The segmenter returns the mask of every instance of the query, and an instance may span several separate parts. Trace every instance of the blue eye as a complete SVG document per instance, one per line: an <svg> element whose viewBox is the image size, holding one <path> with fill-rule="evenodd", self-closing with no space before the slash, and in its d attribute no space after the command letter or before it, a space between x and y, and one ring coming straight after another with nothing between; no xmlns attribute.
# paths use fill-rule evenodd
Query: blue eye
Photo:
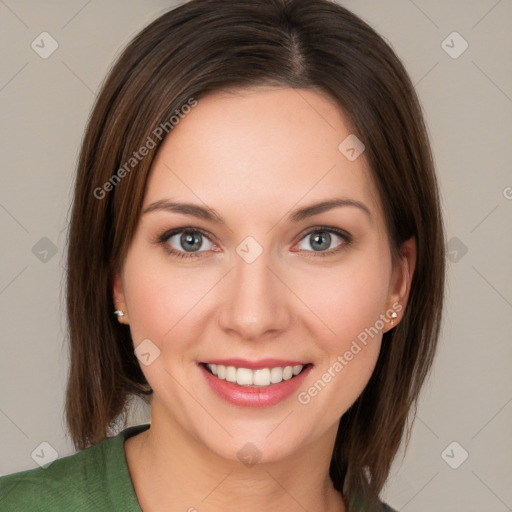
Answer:
<svg viewBox="0 0 512 512"><path fill-rule="evenodd" d="M180 258L195 258L207 255L201 253L209 253L214 245L206 234L200 228L188 228L178 228L164 233L157 238L156 242L161 244L170 255ZM352 239L349 234L339 229L323 227L318 227L308 232L300 241L299 244L306 243L306 247L301 247L299 252L310 253L309 256L319 257L329 256L339 252L351 243ZM339 240L336 246L332 249L331 244ZM206 241L206 249L204 246Z"/></svg>
<svg viewBox="0 0 512 512"><path fill-rule="evenodd" d="M339 247L350 243L349 237L345 234L337 230L329 229L317 229L314 231L310 231L301 241L306 241L306 247L306 251L316 253L312 256L324 255L324 253L331 254L340 250ZM332 249L331 244L337 240L337 239L341 241ZM307 248L308 245L311 249Z"/></svg>
<svg viewBox="0 0 512 512"><path fill-rule="evenodd" d="M208 238L202 231L195 229L182 229L178 231L176 230L164 234L160 237L159 241L165 245L166 249L169 253L183 258L190 257L197 257L201 255L196 253L206 252L200 249L203 245L204 241L208 241L211 244ZM205 250L211 249L211 245Z"/></svg>

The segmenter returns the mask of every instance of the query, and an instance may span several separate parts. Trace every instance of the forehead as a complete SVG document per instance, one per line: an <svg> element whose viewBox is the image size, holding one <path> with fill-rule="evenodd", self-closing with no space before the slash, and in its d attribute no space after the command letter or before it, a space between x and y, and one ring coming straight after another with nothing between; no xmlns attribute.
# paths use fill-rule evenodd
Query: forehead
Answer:
<svg viewBox="0 0 512 512"><path fill-rule="evenodd" d="M240 212L262 215L266 214L274 219L294 206L336 197L345 197L366 203L376 217L382 216L380 204L371 173L363 154L352 162L340 151L339 146L351 133L350 124L341 109L328 97L313 90L269 87L255 88L214 93L199 100L197 106L181 119L164 141L153 164L143 205L165 198L206 203L218 211L240 218Z"/></svg>

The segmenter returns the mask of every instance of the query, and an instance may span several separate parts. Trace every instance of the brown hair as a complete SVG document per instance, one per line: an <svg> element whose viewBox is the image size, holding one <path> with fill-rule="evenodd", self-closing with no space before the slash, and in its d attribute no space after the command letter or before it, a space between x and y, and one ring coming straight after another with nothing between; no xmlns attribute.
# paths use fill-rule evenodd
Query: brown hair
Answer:
<svg viewBox="0 0 512 512"><path fill-rule="evenodd" d="M313 89L331 96L349 117L355 133L366 144L365 154L381 197L393 253L412 236L417 241L417 261L406 310L400 325L385 333L376 367L365 390L341 419L329 472L336 488L349 499L358 492L377 500L405 431L410 410L415 412L420 389L430 370L439 336L444 286L444 236L434 167L421 109L411 81L395 53L372 28L344 8L328 0L192 0L160 16L134 38L117 61L103 85L88 123L80 155L68 242L67 297L71 361L66 400L66 420L75 446L80 450L103 440L116 419L126 412L130 396L150 397L151 391L134 354L129 328L118 323L113 315L112 280L114 271L120 268L136 227L152 162L164 138L156 136L158 127L173 128L169 120L185 107L209 93L229 88L269 85ZM134 153L146 145L147 155L135 161Z"/></svg>

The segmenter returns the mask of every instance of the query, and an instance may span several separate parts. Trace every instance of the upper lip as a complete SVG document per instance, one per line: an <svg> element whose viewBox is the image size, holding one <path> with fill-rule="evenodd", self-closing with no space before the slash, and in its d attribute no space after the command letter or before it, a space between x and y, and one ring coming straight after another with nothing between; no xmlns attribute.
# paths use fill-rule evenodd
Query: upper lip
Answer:
<svg viewBox="0 0 512 512"><path fill-rule="evenodd" d="M229 359L213 359L202 362L205 364L214 364L228 366L233 366L239 368L244 368L256 370L266 368L281 367L302 365L303 366L309 364L308 362L293 360L289 360L269 358L253 361L237 358L231 358Z"/></svg>

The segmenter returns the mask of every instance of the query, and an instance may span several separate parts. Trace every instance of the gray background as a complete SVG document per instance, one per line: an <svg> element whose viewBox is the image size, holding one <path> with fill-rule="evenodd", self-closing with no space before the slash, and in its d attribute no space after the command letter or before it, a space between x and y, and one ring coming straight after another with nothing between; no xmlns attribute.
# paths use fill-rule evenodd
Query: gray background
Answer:
<svg viewBox="0 0 512 512"><path fill-rule="evenodd" d="M503 512L512 509L512 372L512 314L512 172L512 0L414 0L363 0L340 2L367 21L385 37L406 65L422 101L433 145L440 182L449 245L447 303L440 346L432 376L424 390L408 451L398 455L383 498L400 511L470 511ZM162 0L70 1L0 0L0 94L1 122L0 225L2 240L0 275L1 348L0 371L0 475L38 466L30 454L51 449L41 442L48 442L60 457L74 453L62 419L67 365L63 296L64 254L69 204L79 145L95 94L115 56L143 26L176 3ZM45 60L30 47L33 40L47 51L51 40L38 37L45 30L58 42L58 49ZM130 422L148 421L147 410L137 409ZM458 32L470 46L457 58L465 43L451 32Z"/></svg>

